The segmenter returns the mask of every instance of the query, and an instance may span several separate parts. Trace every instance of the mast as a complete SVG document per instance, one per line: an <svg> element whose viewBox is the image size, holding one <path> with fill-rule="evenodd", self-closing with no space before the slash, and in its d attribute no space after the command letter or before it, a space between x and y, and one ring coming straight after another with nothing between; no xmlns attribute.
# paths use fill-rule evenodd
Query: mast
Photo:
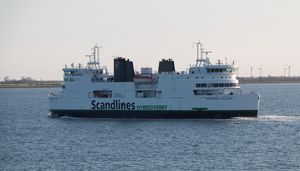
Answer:
<svg viewBox="0 0 300 171"><path fill-rule="evenodd" d="M202 55L203 48L202 47L202 42L201 44L200 40L196 43L195 43L197 46L197 52L196 65L197 67L201 65ZM201 55L199 59L199 49L200 51L200 55Z"/></svg>
<svg viewBox="0 0 300 171"><path fill-rule="evenodd" d="M292 65L287 65L288 73L288 77L292 76L290 75L291 71L291 68L294 66Z"/></svg>
<svg viewBox="0 0 300 171"><path fill-rule="evenodd" d="M196 63L196 67L200 67L206 65L210 64L209 63L209 59L207 55L210 53L213 53L210 51L204 51L203 45L200 41L200 39L197 43L193 43L197 45L197 56ZM206 55L204 60L203 54L207 54Z"/></svg>
<svg viewBox="0 0 300 171"><path fill-rule="evenodd" d="M99 54L99 49L102 47L97 46L97 44L92 48L92 52L93 51L91 55L87 55L85 56L89 57L89 62L87 63L87 67L91 69L100 69Z"/></svg>

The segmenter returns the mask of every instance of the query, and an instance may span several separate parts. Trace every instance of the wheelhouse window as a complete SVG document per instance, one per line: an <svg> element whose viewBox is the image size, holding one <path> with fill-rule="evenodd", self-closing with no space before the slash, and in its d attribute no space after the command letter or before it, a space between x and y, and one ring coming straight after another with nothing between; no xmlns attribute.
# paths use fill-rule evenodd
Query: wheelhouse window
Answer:
<svg viewBox="0 0 300 171"><path fill-rule="evenodd" d="M82 74L80 72L76 71L65 71L64 74L66 76L81 76Z"/></svg>
<svg viewBox="0 0 300 171"><path fill-rule="evenodd" d="M94 98L112 98L112 91L110 90L94 90L93 93Z"/></svg>

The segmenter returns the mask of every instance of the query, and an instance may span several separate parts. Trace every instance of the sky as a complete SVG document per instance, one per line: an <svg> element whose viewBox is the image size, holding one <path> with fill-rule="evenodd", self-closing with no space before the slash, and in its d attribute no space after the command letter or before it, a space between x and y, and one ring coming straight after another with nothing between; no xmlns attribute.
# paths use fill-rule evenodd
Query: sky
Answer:
<svg viewBox="0 0 300 171"><path fill-rule="evenodd" d="M85 55L91 54L91 49L96 43L102 47L100 51L100 64L108 67L110 74L113 70L113 58L117 56L128 58L134 62L135 71L143 67L152 67L155 72L158 68L158 61L164 58L172 58L175 62L176 71L185 71L191 64L195 64L196 54L196 48L192 44L200 39L206 49L214 52L209 56L213 63L220 59L230 61L234 60L239 70L239 76L250 76L250 68L253 67L253 76L259 76L259 68L262 67L262 76L283 76L286 65L291 65L291 76L300 76L300 0L150 0L44 0L0 0L0 81L7 75L12 79L19 79L23 76L28 76L38 80L62 80L62 69L65 64L78 63L86 64L87 59Z"/></svg>

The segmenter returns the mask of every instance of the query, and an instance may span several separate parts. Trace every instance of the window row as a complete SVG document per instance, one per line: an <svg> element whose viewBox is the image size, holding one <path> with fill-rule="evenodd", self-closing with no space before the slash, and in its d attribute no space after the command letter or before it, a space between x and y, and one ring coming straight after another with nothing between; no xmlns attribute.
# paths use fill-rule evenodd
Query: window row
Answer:
<svg viewBox="0 0 300 171"><path fill-rule="evenodd" d="M74 71L65 71L64 74L66 76L81 76L82 74L78 72Z"/></svg>
<svg viewBox="0 0 300 171"><path fill-rule="evenodd" d="M71 82L78 81L78 78L70 78L66 77L68 78L64 78L64 82Z"/></svg>
<svg viewBox="0 0 300 171"><path fill-rule="evenodd" d="M136 93L136 97L139 98L155 98L157 93L160 94L160 92L158 92L155 90L137 90Z"/></svg>
<svg viewBox="0 0 300 171"><path fill-rule="evenodd" d="M235 87L240 85L236 83L206 83L208 84L204 83L197 83L196 86L197 88L210 87Z"/></svg>
<svg viewBox="0 0 300 171"><path fill-rule="evenodd" d="M158 96L159 97L161 93L161 91L151 90L137 90L136 93L136 97L139 98L154 98ZM112 98L112 90L94 90L93 93L93 97L96 98ZM119 97L123 96L119 94L118 94ZM92 97L91 95L88 96Z"/></svg>
<svg viewBox="0 0 300 171"><path fill-rule="evenodd" d="M233 68L207 68L207 71L208 73L213 72L233 72L236 70Z"/></svg>
<svg viewBox="0 0 300 171"><path fill-rule="evenodd" d="M194 95L213 95L213 92L210 90L193 90Z"/></svg>
<svg viewBox="0 0 300 171"><path fill-rule="evenodd" d="M96 90L92 92L94 93L93 94L94 98L112 98L112 91L110 90Z"/></svg>

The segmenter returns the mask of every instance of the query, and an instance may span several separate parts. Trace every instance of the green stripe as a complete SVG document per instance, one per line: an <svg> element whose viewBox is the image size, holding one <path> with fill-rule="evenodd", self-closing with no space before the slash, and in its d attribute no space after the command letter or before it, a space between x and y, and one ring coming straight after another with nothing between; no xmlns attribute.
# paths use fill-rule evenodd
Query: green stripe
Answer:
<svg viewBox="0 0 300 171"><path fill-rule="evenodd" d="M192 108L193 111L207 111L209 109L207 108L204 107L200 108Z"/></svg>

